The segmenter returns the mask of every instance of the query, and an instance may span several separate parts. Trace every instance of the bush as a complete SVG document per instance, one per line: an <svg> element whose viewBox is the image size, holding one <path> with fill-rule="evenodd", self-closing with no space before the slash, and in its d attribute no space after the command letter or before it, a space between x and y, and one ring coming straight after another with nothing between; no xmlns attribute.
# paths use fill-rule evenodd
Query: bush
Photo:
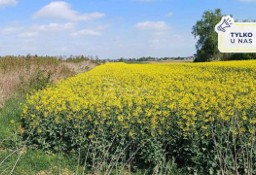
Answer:
<svg viewBox="0 0 256 175"><path fill-rule="evenodd" d="M53 73L52 72L48 72L44 70L38 68L31 76L26 79L26 78L20 76L20 85L19 89L22 93L26 94L27 93L32 93L36 91L41 90L45 88L49 85L52 84L51 77Z"/></svg>

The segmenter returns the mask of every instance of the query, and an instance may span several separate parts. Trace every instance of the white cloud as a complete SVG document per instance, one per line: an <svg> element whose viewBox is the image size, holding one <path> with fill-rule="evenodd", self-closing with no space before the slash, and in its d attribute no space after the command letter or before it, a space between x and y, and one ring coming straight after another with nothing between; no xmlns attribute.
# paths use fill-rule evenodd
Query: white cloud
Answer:
<svg viewBox="0 0 256 175"><path fill-rule="evenodd" d="M15 5L18 3L17 0L0 0L0 6L4 6Z"/></svg>
<svg viewBox="0 0 256 175"><path fill-rule="evenodd" d="M103 34L99 31L88 29L82 29L84 30L80 30L76 32L74 32L70 35L74 37L83 36L100 36Z"/></svg>
<svg viewBox="0 0 256 175"><path fill-rule="evenodd" d="M92 29L84 29L76 31L72 33L71 32L71 36L75 37L84 36L99 36L103 35L104 32L107 27L107 26L100 25L98 26L97 26Z"/></svg>
<svg viewBox="0 0 256 175"><path fill-rule="evenodd" d="M70 5L64 1L54 1L50 3L42 8L37 12L34 15L35 18L52 18L63 19L73 21L91 20L101 18L105 16L105 15L106 14L97 12L85 14L81 14L76 11L72 9Z"/></svg>
<svg viewBox="0 0 256 175"><path fill-rule="evenodd" d="M135 29L136 28L140 30L164 30L168 29L168 24L167 26L166 22L162 21L147 21L143 22L140 22L135 25Z"/></svg>
<svg viewBox="0 0 256 175"><path fill-rule="evenodd" d="M20 27L5 27L7 28L3 28L1 31L1 34L8 35L17 33L21 31L23 29Z"/></svg>
<svg viewBox="0 0 256 175"><path fill-rule="evenodd" d="M38 36L38 32L30 31L26 32L23 32L18 35L19 37L24 38L33 38L37 36Z"/></svg>
<svg viewBox="0 0 256 175"><path fill-rule="evenodd" d="M26 27L18 29L20 30L15 30L15 28L9 27L11 28L7 28L3 31L1 32L10 33L19 33L18 36L22 38L34 38L38 36L42 33L51 32L51 33L64 31L68 31L73 30L75 26L74 25L73 23L63 23L65 24L59 23L50 23L48 24L39 25L35 25L25 28Z"/></svg>
<svg viewBox="0 0 256 175"><path fill-rule="evenodd" d="M42 25L36 25L32 26L30 30L33 31L42 32L57 31L65 31L74 29L74 24L72 23L66 23L62 24L58 23L48 23L50 24Z"/></svg>

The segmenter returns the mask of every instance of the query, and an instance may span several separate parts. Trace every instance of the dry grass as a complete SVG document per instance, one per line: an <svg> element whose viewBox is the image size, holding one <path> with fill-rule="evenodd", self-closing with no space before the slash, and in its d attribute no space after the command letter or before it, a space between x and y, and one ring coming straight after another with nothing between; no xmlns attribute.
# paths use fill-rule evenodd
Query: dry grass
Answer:
<svg viewBox="0 0 256 175"><path fill-rule="evenodd" d="M54 82L74 75L83 72L87 71L91 69L97 65L89 60L75 63L69 62L64 61L49 57L41 58L43 57L35 58L23 58L5 57L0 59L0 108L3 106L5 101L9 98L14 95L21 86L25 86L30 80L32 76L37 72L35 71L41 70L45 73L51 75L51 81Z"/></svg>

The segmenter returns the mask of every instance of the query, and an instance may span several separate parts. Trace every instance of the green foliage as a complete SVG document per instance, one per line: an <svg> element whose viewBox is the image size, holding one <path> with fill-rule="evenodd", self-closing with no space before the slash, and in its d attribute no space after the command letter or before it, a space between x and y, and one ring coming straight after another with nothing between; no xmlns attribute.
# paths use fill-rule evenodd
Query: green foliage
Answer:
<svg viewBox="0 0 256 175"><path fill-rule="evenodd" d="M82 55L83 56L77 56L73 57L75 56L70 56L70 57L66 59L66 62L76 63L80 63L81 62L90 60L91 59L87 57Z"/></svg>
<svg viewBox="0 0 256 175"><path fill-rule="evenodd" d="M35 73L31 78L29 82L29 86L31 90L35 90L36 91L44 89L45 87L51 83L51 75L54 73L50 72L47 72L43 70L40 69L35 72Z"/></svg>
<svg viewBox="0 0 256 175"><path fill-rule="evenodd" d="M76 119L69 119L69 122L61 122L57 124L56 121L49 117L44 119L42 123L40 121L40 129L35 130L33 129L27 128L25 138L29 138L28 145L32 145L43 150L57 152L64 152L68 154L74 152L80 155L79 161L81 165L85 164L89 172L97 173L104 172L122 172L126 169L130 169L131 172L137 172L143 170L147 170L148 174L159 172L156 174L168 174L171 172L177 172L182 173L183 171L179 170L174 162L170 162L170 157L166 157L165 152L165 146L162 141L158 139L161 136L154 135L154 136L149 133L140 131L141 127L138 126L138 132L144 133L144 135L139 134L134 138L128 138L129 133L121 128L114 119L112 120L113 124L111 128L105 124L96 124L92 121L80 121ZM116 135L112 135L113 133L109 130L116 130ZM74 124L78 127L77 128L73 126ZM33 135L30 139L29 137Z"/></svg>
<svg viewBox="0 0 256 175"><path fill-rule="evenodd" d="M11 149L15 148L22 143L19 142L23 139L18 135L21 128L20 115L22 110L21 107L20 103L24 102L26 97L22 96L17 96L15 97L10 99L5 103L4 107L0 109L0 151L2 147L3 148L6 148Z"/></svg>
<svg viewBox="0 0 256 175"><path fill-rule="evenodd" d="M51 77L53 74L52 72L48 72L39 68L32 74L31 78L30 76L28 80L27 81L24 77L20 77L20 81L19 91L23 94L30 93L30 94L36 91L41 90L45 88L50 84L52 84Z"/></svg>
<svg viewBox="0 0 256 175"><path fill-rule="evenodd" d="M233 54L223 54L222 59L223 60L251 60L256 58L256 54L254 53L237 53Z"/></svg>
<svg viewBox="0 0 256 175"><path fill-rule="evenodd" d="M192 33L195 37L199 37L196 46L197 52L195 61L209 61L214 59L218 59L219 52L217 47L218 39L217 33L215 31L215 26L221 19L223 15L220 9L216 9L215 11L205 11L202 16L202 19L196 22L197 23L193 26Z"/></svg>
<svg viewBox="0 0 256 175"><path fill-rule="evenodd" d="M69 174L73 174L74 171L75 173L76 165L76 161L75 157L69 156L62 154L49 154L41 151L31 150L26 150L25 148L16 151L0 152L0 174L10 174L10 173L14 175L33 175L38 173L39 174L61 174L61 173L65 174L64 171L69 171Z"/></svg>

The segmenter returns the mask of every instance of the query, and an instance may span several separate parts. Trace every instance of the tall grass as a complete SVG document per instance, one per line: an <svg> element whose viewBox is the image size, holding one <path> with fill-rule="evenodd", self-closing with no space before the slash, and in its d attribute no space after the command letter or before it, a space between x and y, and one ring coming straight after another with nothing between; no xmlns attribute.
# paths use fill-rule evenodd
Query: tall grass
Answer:
<svg viewBox="0 0 256 175"><path fill-rule="evenodd" d="M36 74L42 74L49 77L49 81L54 82L74 75L78 73L84 72L96 66L96 64L89 60L82 60L76 61L74 58L73 62L59 59L52 57L33 57L29 56L25 57L16 57L8 56L6 57L0 57L0 108L5 104L3 103L20 89L26 89L30 83L36 84L37 83L32 81L35 80L35 76L39 76Z"/></svg>

